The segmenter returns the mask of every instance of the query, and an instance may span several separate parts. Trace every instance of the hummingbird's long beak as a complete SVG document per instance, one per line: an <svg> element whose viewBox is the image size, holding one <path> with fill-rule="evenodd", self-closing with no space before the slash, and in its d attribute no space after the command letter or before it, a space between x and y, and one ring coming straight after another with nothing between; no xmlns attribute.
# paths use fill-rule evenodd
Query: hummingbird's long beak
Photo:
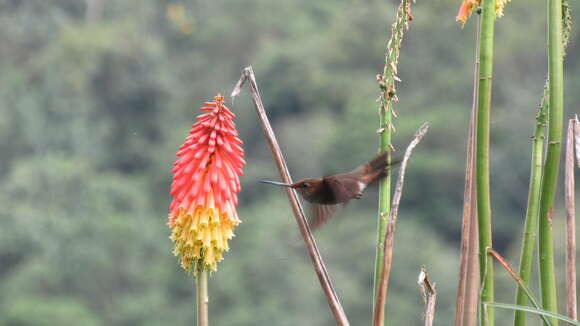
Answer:
<svg viewBox="0 0 580 326"><path fill-rule="evenodd" d="M292 184L276 181L269 180L265 179L263 179L259 181L263 183L270 184L279 186L288 187L292 187Z"/></svg>

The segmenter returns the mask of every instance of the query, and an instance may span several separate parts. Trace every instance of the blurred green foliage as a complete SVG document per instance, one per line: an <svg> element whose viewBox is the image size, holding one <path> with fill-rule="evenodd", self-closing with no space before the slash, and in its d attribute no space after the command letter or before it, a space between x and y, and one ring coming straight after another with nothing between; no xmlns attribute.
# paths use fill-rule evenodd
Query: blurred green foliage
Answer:
<svg viewBox="0 0 580 326"><path fill-rule="evenodd" d="M385 46L397 1L353 0L323 1L77 0L0 0L0 269L0 326L57 325L192 325L194 320L193 280L178 268L166 224L170 171L175 153L203 102L219 92L228 95L244 66L253 64L266 106L295 178L326 174L352 168L377 152L377 96L376 73L382 71ZM401 209L387 312L391 325L420 325L422 303L415 284L421 264L427 266L439 289L437 324L451 325L454 308L467 121L471 104L474 22L462 29L453 19L460 1L417 2L401 55L396 145L400 152L422 121L431 121L431 130L411 160ZM231 249L210 280L210 317L214 325L334 325L282 191L256 181L277 176L246 91L232 105L248 157L239 210L242 221L231 244ZM532 128L545 74L545 3L513 1L497 25L494 108L492 126L492 176L495 246L516 261L527 191ZM363 199L348 206L316 236L350 320L356 326L370 322L376 215L376 190L369 190ZM578 62L578 34L574 31L567 58L568 108L580 103L580 69ZM505 287L504 302L513 298L513 284L503 274Z"/></svg>

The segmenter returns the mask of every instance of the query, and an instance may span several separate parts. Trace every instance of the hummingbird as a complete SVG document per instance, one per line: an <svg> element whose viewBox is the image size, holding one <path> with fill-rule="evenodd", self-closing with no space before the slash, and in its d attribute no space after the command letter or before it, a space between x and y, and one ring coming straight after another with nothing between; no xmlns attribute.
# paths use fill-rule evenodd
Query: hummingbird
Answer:
<svg viewBox="0 0 580 326"><path fill-rule="evenodd" d="M312 229L316 229L330 219L334 214L338 204L345 204L354 199L360 199L365 189L372 183L385 177L388 173L388 167L400 162L387 163L388 152L384 152L349 172L337 174L320 178L310 178L302 179L293 183L287 183L269 180L261 180L261 182L295 189L305 200L312 204L312 218L311 225Z"/></svg>

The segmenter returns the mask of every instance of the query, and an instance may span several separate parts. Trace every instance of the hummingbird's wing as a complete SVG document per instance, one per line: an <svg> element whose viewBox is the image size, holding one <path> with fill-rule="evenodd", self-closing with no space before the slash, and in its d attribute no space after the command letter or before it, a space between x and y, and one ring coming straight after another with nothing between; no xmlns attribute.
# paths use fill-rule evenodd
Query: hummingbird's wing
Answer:
<svg viewBox="0 0 580 326"><path fill-rule="evenodd" d="M332 217L333 217L337 209L337 205L312 204L311 207L311 216L310 225L312 230L316 230Z"/></svg>

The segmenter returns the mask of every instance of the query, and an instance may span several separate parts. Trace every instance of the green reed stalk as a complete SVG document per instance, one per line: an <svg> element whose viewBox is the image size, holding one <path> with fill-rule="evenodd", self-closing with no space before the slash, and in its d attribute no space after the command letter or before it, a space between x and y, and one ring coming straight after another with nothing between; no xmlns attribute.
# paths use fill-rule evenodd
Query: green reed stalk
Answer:
<svg viewBox="0 0 580 326"><path fill-rule="evenodd" d="M492 247L492 235L489 170L490 146L490 121L492 89L493 55L494 25L496 0L483 0L480 37L480 50L479 54L480 62L478 94L476 145L476 179L479 237L480 267L480 274L482 282L481 302L494 302L493 260L487 260L487 249ZM492 308L488 308L482 316L482 324L493 326L494 322L494 312Z"/></svg>
<svg viewBox="0 0 580 326"><path fill-rule="evenodd" d="M539 232L540 282L543 308L548 311L557 312L557 300L553 245L552 223L554 211L554 205L561 152L561 146L563 122L563 65L562 0L549 0L548 5L548 59L549 81L549 95L548 139L546 161L544 168L540 201ZM557 326L557 319L553 318L552 323Z"/></svg>
<svg viewBox="0 0 580 326"><path fill-rule="evenodd" d="M387 53L383 73L377 76L380 90L379 129L380 141L379 152L393 151L391 140L392 133L394 132L393 118L397 117L393 109L393 104L397 102L398 98L396 94L396 82L400 80L397 76L397 69L400 50L405 31L408 27L408 23L410 20L410 4L408 0L402 0L397 10L396 19L391 28L391 36L387 45ZM387 227L387 221L390 211L391 177L389 173L379 184L379 199L376 256L375 263L373 303L373 307L375 307L378 290L380 284L379 280L384 262L384 245ZM385 306L380 304L378 308L383 310L379 315L384 315ZM385 322L381 320L381 325Z"/></svg>
<svg viewBox="0 0 580 326"><path fill-rule="evenodd" d="M535 242L538 230L538 211L540 203L540 194L542 174L543 148L545 133L546 119L549 109L549 77L546 81L538 115L536 119L537 121L533 139L532 163L530 181L530 188L528 196L528 202L522 247L519 273L526 285L529 285L532 265ZM562 1L562 46L564 52L567 46L571 29L571 13L566 0ZM525 326L526 315L524 310L516 310L514 317L514 326ZM528 305L528 299L523 288L519 286L516 297L516 305Z"/></svg>
<svg viewBox="0 0 580 326"><path fill-rule="evenodd" d="M538 230L538 213L542 175L543 159L543 149L545 133L548 92L548 81L546 81L544 92L536 120L537 120L533 138L533 144L531 170L527 209L525 221L520 262L519 273L523 282L528 286L530 280L536 239ZM523 287L518 286L516 297L516 305L528 305L528 298ZM516 310L514 317L514 326L526 326L526 312L521 310Z"/></svg>

